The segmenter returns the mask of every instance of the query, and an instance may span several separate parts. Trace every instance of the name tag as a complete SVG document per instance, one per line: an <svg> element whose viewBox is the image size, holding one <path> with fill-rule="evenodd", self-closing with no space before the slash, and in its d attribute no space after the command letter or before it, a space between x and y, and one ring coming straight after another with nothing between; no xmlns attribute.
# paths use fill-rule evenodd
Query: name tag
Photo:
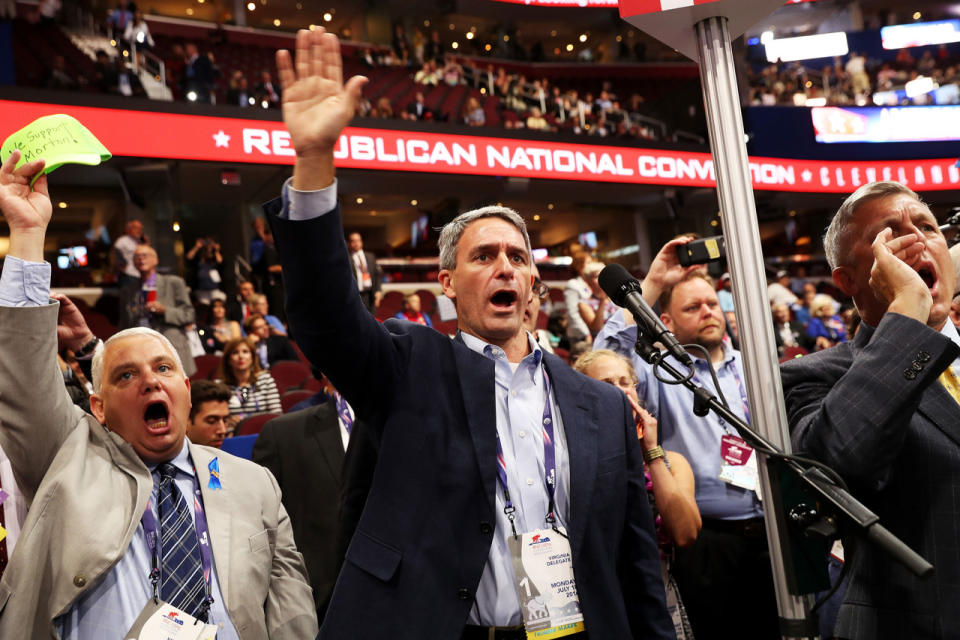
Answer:
<svg viewBox="0 0 960 640"><path fill-rule="evenodd" d="M758 470L755 452L741 437L727 434L721 437L721 465L719 477L723 481L746 490L757 491L758 487Z"/></svg>
<svg viewBox="0 0 960 640"><path fill-rule="evenodd" d="M150 598L130 630L124 635L125 640L214 640L218 629L216 625L207 624L182 611L178 608L162 601Z"/></svg>
<svg viewBox="0 0 960 640"><path fill-rule="evenodd" d="M507 538L513 562L515 580L528 640L558 638L586 630L585 629L572 567L572 555L569 542L562 527L558 527L559 533L552 529L543 529Z"/></svg>

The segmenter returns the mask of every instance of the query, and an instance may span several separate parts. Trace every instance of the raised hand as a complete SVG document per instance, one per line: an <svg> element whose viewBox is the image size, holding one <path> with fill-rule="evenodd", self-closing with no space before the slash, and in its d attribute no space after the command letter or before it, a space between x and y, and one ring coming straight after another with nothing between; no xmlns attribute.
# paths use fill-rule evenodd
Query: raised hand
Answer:
<svg viewBox="0 0 960 640"><path fill-rule="evenodd" d="M342 130L352 118L367 77L355 76L344 85L342 75L342 62L338 38L319 27L315 31L301 30L297 32L295 68L288 50L278 51L276 59L279 77L283 90L283 116L298 158L305 159L330 156Z"/></svg>
<svg viewBox="0 0 960 640"><path fill-rule="evenodd" d="M680 281L690 272L702 268L702 265L681 266L677 257L676 247L690 242L692 237L680 237L667 242L659 251L651 264L647 275L642 284L643 298L651 305L655 304L661 293L665 290L671 288Z"/></svg>
<svg viewBox="0 0 960 640"><path fill-rule="evenodd" d="M80 311L68 297L62 294L51 293L50 297L58 301L60 305L58 316L57 332L58 342L60 349L68 348L75 352L87 344L95 337L89 328Z"/></svg>
<svg viewBox="0 0 960 640"><path fill-rule="evenodd" d="M52 207L49 196L46 176L41 174L31 186L32 179L42 171L45 163L42 159L29 162L18 169L14 169L21 156L20 150L14 150L0 168L0 209L10 228L10 246L8 254L25 260L39 262L43 260L43 238L52 214Z"/></svg>
<svg viewBox="0 0 960 640"><path fill-rule="evenodd" d="M637 437L641 442L641 446L645 451L657 446L658 435L657 432L657 420L639 404L637 400L629 394L625 394L633 410L637 433Z"/></svg>
<svg viewBox="0 0 960 640"><path fill-rule="evenodd" d="M912 266L923 251L924 245L920 237L914 234L910 234L894 238L892 230L888 226L877 235L872 245L875 260L871 269L869 284L876 298L888 303L888 310L911 317L923 323L927 323L932 305L932 296L928 287Z"/></svg>

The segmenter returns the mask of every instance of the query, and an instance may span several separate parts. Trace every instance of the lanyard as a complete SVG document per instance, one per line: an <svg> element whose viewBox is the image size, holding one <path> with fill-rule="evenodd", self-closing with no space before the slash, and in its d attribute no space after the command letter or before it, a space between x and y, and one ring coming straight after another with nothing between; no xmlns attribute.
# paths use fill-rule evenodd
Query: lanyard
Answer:
<svg viewBox="0 0 960 640"><path fill-rule="evenodd" d="M737 384L738 390L740 397L745 421L748 425L751 424L751 418L748 400L743 383L737 370L734 361L732 360L724 364L722 368L729 369ZM696 367L694 367L693 377L700 386L706 386L701 380L696 370ZM729 433L728 429L725 422L722 418L718 418L722 427ZM720 393L720 389L716 389L717 393ZM719 375L716 383L719 383Z"/></svg>
<svg viewBox="0 0 960 640"><path fill-rule="evenodd" d="M556 459L549 378L544 368L543 373L546 400L544 406L541 422L544 450L545 483L548 495L548 512L545 518L546 522L552 525L556 522L554 511L554 502L556 482ZM497 468L498 478L503 489L505 503L504 512L510 522L513 535L517 536L515 525L515 508L510 497L507 480L506 465L500 438L498 431L497 436Z"/></svg>
<svg viewBox="0 0 960 640"><path fill-rule="evenodd" d="M208 527L200 497L200 491L195 469L193 479L193 501L195 517L195 526L197 531L206 595L200 614L206 613L213 602L213 598L211 594L211 578L212 560ZM160 564L161 554L159 528L151 507L152 497L141 519L152 559L152 567L149 577L152 583L155 601L159 599Z"/></svg>

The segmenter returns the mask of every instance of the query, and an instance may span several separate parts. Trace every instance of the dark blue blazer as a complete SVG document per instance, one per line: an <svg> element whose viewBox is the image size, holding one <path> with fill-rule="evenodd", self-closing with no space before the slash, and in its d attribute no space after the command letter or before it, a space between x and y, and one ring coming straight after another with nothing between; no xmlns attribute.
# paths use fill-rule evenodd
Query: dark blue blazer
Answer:
<svg viewBox="0 0 960 640"><path fill-rule="evenodd" d="M846 560L851 563L848 589L838 617L836 636L853 640L947 639L960 637L960 433L960 407L936 378L957 356L960 350L950 339L916 321L898 314L886 313L876 329L862 324L854 340L783 364L781 373L794 450L826 463L845 477L853 494L879 516L880 523L935 566L934 575L920 580L873 545L845 538Z"/></svg>
<svg viewBox="0 0 960 640"><path fill-rule="evenodd" d="M382 441L368 499L333 593L320 636L326 638L458 639L463 631L487 559L495 524L496 428L494 363L460 343L426 327L390 319L381 325L364 309L351 275L338 209L307 222L277 219L280 201L265 205L283 264L287 315L302 351L322 370ZM575 575L588 634L595 639L674 638L673 627L666 611L657 544L645 487L641 454L628 403L617 388L579 375L556 357L544 355L568 442L570 471L569 531Z"/></svg>

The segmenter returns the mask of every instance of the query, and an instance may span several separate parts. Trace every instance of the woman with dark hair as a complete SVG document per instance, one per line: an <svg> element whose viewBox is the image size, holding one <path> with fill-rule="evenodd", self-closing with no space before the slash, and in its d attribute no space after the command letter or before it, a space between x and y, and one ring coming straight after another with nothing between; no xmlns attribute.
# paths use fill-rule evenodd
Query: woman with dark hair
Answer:
<svg viewBox="0 0 960 640"><path fill-rule="evenodd" d="M228 426L231 432L241 420L247 416L265 413L282 413L280 398L275 382L269 372L262 370L258 360L254 355L255 349L249 337L231 340L225 345L224 354L217 372L217 379L227 385L233 394L228 403L231 415Z"/></svg>
<svg viewBox="0 0 960 640"><path fill-rule="evenodd" d="M227 342L242 337L240 325L236 321L230 320L226 317L226 303L220 299L215 299L211 302L208 325L200 328L199 333L205 351L209 354L221 354Z"/></svg>

